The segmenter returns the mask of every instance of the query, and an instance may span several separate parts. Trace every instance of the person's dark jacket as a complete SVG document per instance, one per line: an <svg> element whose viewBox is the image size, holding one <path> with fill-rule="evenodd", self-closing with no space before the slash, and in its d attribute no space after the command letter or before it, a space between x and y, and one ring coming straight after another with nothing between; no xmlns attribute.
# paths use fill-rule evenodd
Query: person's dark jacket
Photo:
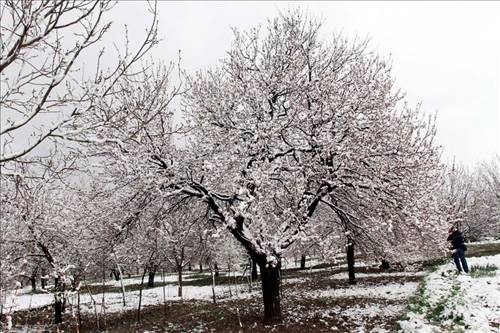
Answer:
<svg viewBox="0 0 500 333"><path fill-rule="evenodd" d="M467 250L467 249L464 243L464 239L463 235L460 231L456 230L448 236L447 240L451 242L452 248L453 249L463 248L464 251Z"/></svg>

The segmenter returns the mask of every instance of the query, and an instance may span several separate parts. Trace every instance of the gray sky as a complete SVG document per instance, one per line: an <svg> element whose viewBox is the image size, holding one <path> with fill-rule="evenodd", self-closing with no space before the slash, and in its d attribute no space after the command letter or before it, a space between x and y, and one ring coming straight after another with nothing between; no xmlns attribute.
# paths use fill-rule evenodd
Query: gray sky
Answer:
<svg viewBox="0 0 500 333"><path fill-rule="evenodd" d="M164 41L152 52L152 58L161 58L168 61L176 59L178 50L182 50L182 65L189 72L215 65L224 56L232 41L231 27L246 29L259 25L265 25L267 19L276 16L279 11L301 8L323 21L323 32L327 37L337 31L349 36L371 37L371 47L383 56L391 56L396 85L407 93L407 100L413 104L420 102L425 112L431 113L438 112L438 143L444 147L443 155L444 161L449 161L454 157L470 167L483 160L489 160L500 151L500 2L292 2L160 2L160 34ZM137 27L144 27L148 20L143 1L127 2L120 2L113 13L114 27L110 34L113 39L119 35L124 24L129 24L131 38L141 38Z"/></svg>

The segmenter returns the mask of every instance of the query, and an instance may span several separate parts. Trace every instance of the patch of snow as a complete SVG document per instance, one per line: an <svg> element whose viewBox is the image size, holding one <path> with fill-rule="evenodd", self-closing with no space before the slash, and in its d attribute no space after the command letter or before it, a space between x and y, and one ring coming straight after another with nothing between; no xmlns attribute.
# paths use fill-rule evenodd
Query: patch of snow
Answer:
<svg viewBox="0 0 500 333"><path fill-rule="evenodd" d="M6 303L4 307L8 313L40 307L52 304L54 301L54 296L50 293L47 294L19 295L7 298ZM177 296L178 289L176 285L165 285L165 301L188 300L211 300L213 296L211 286L183 286L183 298ZM106 313L115 312L119 312L138 308L139 296L139 290L125 293L126 307L123 306L122 292L105 293L104 309ZM254 292L248 294L248 289L246 285L239 285L237 290L232 284L230 297L228 286L215 286L215 292L217 299L247 299L255 296L260 293L260 288L254 288ZM143 289L142 296L141 306L163 304L163 287L160 286L155 288ZM94 313L94 306L90 295L86 293L80 293L80 299L81 311ZM102 303L102 294L96 294L92 296L96 302L97 312L101 313ZM69 307L77 304L77 295L74 293L69 296ZM134 284L130 280L128 284Z"/></svg>
<svg viewBox="0 0 500 333"><path fill-rule="evenodd" d="M306 291L301 293L302 296L311 298L328 297L356 297L373 298L397 300L400 299L406 299L416 291L418 284L415 282L410 282L406 283L393 283L380 286L352 286L348 288Z"/></svg>
<svg viewBox="0 0 500 333"><path fill-rule="evenodd" d="M434 308L438 304L443 304L444 308L440 318L445 318L438 323L429 321L424 314L408 313L409 320L399 321L403 332L442 332L444 327L448 328L459 325L466 329L466 332L497 332L500 325L500 254L493 256L467 258L469 267L490 265L498 267L495 276L474 278L467 274L457 275L455 265L451 262L441 266L426 278L426 289L423 296L427 298L430 308ZM453 318L462 318L463 325L453 321Z"/></svg>
<svg viewBox="0 0 500 333"><path fill-rule="evenodd" d="M424 276L428 273L424 272L382 272L378 273L355 273L356 280L357 279L361 279L369 277L415 277ZM349 279L348 278L348 272L340 272L342 273L337 273L331 276L330 279L339 280Z"/></svg>

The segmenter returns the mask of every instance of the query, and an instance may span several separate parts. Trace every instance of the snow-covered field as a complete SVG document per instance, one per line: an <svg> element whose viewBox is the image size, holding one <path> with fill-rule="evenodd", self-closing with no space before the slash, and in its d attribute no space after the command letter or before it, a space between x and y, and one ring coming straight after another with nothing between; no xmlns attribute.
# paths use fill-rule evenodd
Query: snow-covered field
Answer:
<svg viewBox="0 0 500 333"><path fill-rule="evenodd" d="M310 298L331 297L352 297L373 298L382 299L403 300L414 294L418 285L416 282L408 282L406 283L393 283L384 285L372 286L373 285L367 286L357 285L347 288L330 289L322 290L317 290L302 294Z"/></svg>
<svg viewBox="0 0 500 333"><path fill-rule="evenodd" d="M489 276L474 277L468 274L457 274L454 265L450 263L441 266L434 272L425 278L425 289L422 295L424 305L408 313L408 319L400 322L403 332L435 332L458 331L478 333L495 332L500 332L500 254L494 256L469 258L468 263L471 268L476 267L494 266L498 269Z"/></svg>
<svg viewBox="0 0 500 333"><path fill-rule="evenodd" d="M411 272L390 272L356 273L357 285L350 286L339 281L347 281L347 272L324 274L323 269L314 270L318 275L311 275L311 270L300 271L299 275L283 280L286 287L286 298L294 305L285 307L286 321L290 323L318 322L335 332L391 332L395 330L386 323L393 323L404 314L409 302L411 311L407 313L407 319L398 322L403 332L419 332L423 333L446 332L500 332L500 270L489 272L491 276L457 275L451 259L449 263L438 267L436 271L430 273L421 271ZM88 293L81 293L81 308L83 312L90 313L96 312L109 314L137 309L139 298L139 290L125 292L126 306L123 306L122 294L117 292L105 292L104 309L102 305L102 294L94 295L95 304ZM53 304L53 294L19 294L8 298L3 311L11 312ZM229 293L229 285L215 286L215 292L220 304L237 299L254 301L260 297L260 284L254 284L252 293L248 293L248 285L240 284L237 290L233 284ZM142 306L161 304L165 301L181 300L177 295L177 285L168 283L165 287L143 289ZM212 286L188 286L183 287L183 300L212 300ZM467 259L470 267L500 267L500 255ZM140 278L124 279L125 289L130 285L140 283ZM426 275L420 291L415 278ZM176 275L167 275L164 281L171 282L176 281ZM107 285L116 287L120 286L120 281L106 281ZM416 297L421 297L419 307L411 306ZM70 306L76 304L76 294L69 298ZM194 273L191 279L204 277ZM330 281L338 287L329 287ZM158 282L162 281L162 277L158 277ZM187 274L186 281L191 278Z"/></svg>
<svg viewBox="0 0 500 333"><path fill-rule="evenodd" d="M109 313L124 311L137 308L139 300L139 290L129 292L125 291L125 296L126 306L123 306L123 298L122 293L112 292L105 293L103 303L102 298L102 294L95 294L92 299L90 295L83 292L80 296L81 311L93 313L96 309L99 313L103 310L101 307L104 303L104 312ZM211 286L183 286L183 298L177 296L178 289L176 285L166 285L165 288L161 287L150 288L142 290L142 306L149 305L161 304L164 300L168 301L177 300L208 300L212 299L213 295ZM54 303L54 297L52 293L32 294L26 294L12 293L7 298L4 308L7 313L15 311L25 310L48 305ZM246 298L250 297L247 286L240 285L236 287L231 285L231 292L228 286L215 286L215 293L217 298L228 298L230 294L234 298ZM125 290L127 285L141 283L140 278L124 279ZM70 306L77 303L76 294L71 294L69 297ZM108 281L107 284L114 286L120 286L120 281ZM97 308L94 308L94 301ZM166 276L165 281L169 281Z"/></svg>
<svg viewBox="0 0 500 333"><path fill-rule="evenodd" d="M423 276L427 274L426 272L377 272L375 273L356 273L355 275L356 279L361 279L371 277L406 277L419 276ZM336 280L343 280L348 279L348 273L346 272L342 272L333 275L329 278Z"/></svg>

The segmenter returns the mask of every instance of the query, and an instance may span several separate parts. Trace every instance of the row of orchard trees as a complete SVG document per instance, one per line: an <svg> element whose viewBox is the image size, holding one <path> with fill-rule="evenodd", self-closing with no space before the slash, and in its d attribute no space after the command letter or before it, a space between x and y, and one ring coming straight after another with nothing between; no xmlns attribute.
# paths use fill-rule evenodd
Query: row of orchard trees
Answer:
<svg viewBox="0 0 500 333"><path fill-rule="evenodd" d="M394 86L389 64L369 49L366 41L350 41L338 34L329 40L321 39L320 24L296 11L269 21L265 29L235 30L233 45L218 66L189 76L172 65L144 64L141 59L157 41L156 5L151 4L152 22L144 41L135 52L127 46L115 66L106 71L98 66L88 79L78 66L83 50L101 60L103 52L93 48L110 27L104 18L113 5L105 1L49 2L9 1L2 3L2 29L8 32L3 39L0 69L2 78L2 128L1 132L2 230L2 288L39 261L56 280L55 309L61 309L68 277L78 289L78 277L101 271L106 262L117 269L138 262L146 275L167 262L178 271L203 252L212 268L223 242L214 240L222 233L233 238L260 268L265 321L271 322L282 318L279 290L282 258L313 243L328 257L328 250L339 245L339 236L356 243L367 256L403 261L438 253L444 242L447 223L464 211L451 209L455 201L445 184L434 139L434 122L404 103L403 96ZM19 149L16 133L32 132L32 139ZM173 124L174 110L183 113L183 124ZM39 147L50 141L50 153L41 154ZM498 217L498 206L488 204L494 212L491 221ZM179 100L179 110L172 109L172 100ZM32 126L46 121L46 127Z"/></svg>
<svg viewBox="0 0 500 333"><path fill-rule="evenodd" d="M448 214L454 218L452 222L458 225L460 229L464 231L468 239L472 241L479 240L486 237L493 237L500 234L500 156L496 156L492 161L480 164L471 170L454 163L445 169L444 175L445 181L444 200Z"/></svg>

